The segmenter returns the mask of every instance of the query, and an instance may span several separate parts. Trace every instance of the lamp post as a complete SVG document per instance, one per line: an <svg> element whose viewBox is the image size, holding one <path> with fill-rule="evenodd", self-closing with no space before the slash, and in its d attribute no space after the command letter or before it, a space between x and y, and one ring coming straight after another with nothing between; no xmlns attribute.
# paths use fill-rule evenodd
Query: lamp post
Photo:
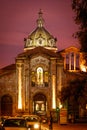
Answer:
<svg viewBox="0 0 87 130"><path fill-rule="evenodd" d="M59 107L56 107L57 117L57 122L59 122L59 111L60 111Z"/></svg>

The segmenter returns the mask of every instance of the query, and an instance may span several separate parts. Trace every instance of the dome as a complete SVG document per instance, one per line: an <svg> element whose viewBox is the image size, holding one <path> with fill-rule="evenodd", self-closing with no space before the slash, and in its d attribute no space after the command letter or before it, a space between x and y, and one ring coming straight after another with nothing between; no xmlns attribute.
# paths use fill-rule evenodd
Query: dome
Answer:
<svg viewBox="0 0 87 130"><path fill-rule="evenodd" d="M43 25L44 23L44 18L43 20L41 9L39 13L38 12L39 16L39 17L36 22L37 22L37 26L35 30L25 39L24 38L25 44L24 49L25 51L31 49L32 49L39 46L45 47L45 48L53 50L57 50L56 43L56 38L55 38L45 29Z"/></svg>

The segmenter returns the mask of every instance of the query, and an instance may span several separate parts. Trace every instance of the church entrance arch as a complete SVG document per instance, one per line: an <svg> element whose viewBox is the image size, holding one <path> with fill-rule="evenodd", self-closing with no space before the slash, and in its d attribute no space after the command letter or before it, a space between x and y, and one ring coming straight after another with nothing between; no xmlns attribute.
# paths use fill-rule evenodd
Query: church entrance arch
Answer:
<svg viewBox="0 0 87 130"><path fill-rule="evenodd" d="M33 99L33 105L34 103L33 109L34 107L34 113L37 114L41 115L45 115L47 110L47 100L45 95L41 93L39 93L35 95Z"/></svg>
<svg viewBox="0 0 87 130"><path fill-rule="evenodd" d="M4 95L3 97L2 95L1 102L1 115L4 116L12 116L12 106L13 102L12 101L12 97L9 95Z"/></svg>

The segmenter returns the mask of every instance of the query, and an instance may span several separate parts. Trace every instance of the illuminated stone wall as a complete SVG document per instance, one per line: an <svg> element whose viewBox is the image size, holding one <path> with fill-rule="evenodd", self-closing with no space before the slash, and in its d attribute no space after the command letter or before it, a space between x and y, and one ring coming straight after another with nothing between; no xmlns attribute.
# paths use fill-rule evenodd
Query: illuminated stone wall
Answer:
<svg viewBox="0 0 87 130"><path fill-rule="evenodd" d="M16 113L16 103L17 99L16 101L17 96L17 92L16 81L16 74L14 70L14 72L6 73L3 75L1 76L0 74L0 107L1 105L1 99L4 95L8 95L12 97L12 101L13 105L12 103L13 107L12 105L13 109L12 111L13 115ZM1 114L1 106L0 108L0 116Z"/></svg>

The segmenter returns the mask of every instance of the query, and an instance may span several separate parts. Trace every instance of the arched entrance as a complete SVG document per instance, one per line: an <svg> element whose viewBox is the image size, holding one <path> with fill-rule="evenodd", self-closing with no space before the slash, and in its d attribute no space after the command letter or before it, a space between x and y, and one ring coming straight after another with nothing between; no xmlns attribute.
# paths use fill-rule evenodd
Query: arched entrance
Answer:
<svg viewBox="0 0 87 130"><path fill-rule="evenodd" d="M33 105L34 111L34 113L37 114L41 115L45 115L47 110L47 101L46 96L41 93L39 93L35 95L33 99L33 103L34 107Z"/></svg>
<svg viewBox="0 0 87 130"><path fill-rule="evenodd" d="M12 116L12 97L9 95L4 95L1 99L1 115L4 116Z"/></svg>

